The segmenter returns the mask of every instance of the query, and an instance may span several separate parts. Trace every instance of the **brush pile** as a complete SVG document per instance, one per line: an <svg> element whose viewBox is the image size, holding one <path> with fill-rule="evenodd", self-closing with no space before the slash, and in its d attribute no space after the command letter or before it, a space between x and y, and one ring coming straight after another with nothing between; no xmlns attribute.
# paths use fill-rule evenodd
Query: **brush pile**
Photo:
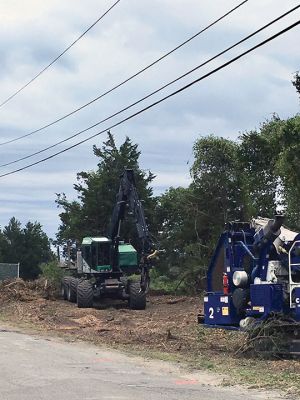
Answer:
<svg viewBox="0 0 300 400"><path fill-rule="evenodd" d="M56 294L56 288L48 281L42 278L32 281L25 281L19 278L12 280L5 280L0 282L0 304L2 304L13 301L28 302L33 301L39 298L43 298L48 299L54 298Z"/></svg>

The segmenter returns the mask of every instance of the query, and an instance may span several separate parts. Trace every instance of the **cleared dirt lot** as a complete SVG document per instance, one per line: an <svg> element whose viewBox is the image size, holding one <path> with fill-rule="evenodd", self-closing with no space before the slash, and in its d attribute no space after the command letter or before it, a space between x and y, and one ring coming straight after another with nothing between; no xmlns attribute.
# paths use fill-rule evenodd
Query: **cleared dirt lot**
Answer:
<svg viewBox="0 0 300 400"><path fill-rule="evenodd" d="M167 296L149 296L146 311L129 310L127 302L107 300L96 303L94 309L80 309L74 304L58 299L45 299L47 294L37 287L29 288L22 283L7 287L14 292L0 296L2 303L2 313L12 320L31 324L45 331L54 331L68 334L77 338L81 338L112 345L124 345L145 346L159 350L175 352L189 352L197 346L197 329L196 318L200 305L200 299L196 298Z"/></svg>
<svg viewBox="0 0 300 400"><path fill-rule="evenodd" d="M78 309L76 305L53 297L51 290L45 282L31 283L26 283L21 282L1 283L0 288L0 308L2 321L28 329L49 335L58 335L72 341L81 340L92 342L104 346L121 348L126 351L138 353L149 357L188 363L193 368L204 369L227 374L223 384L247 383L251 387L263 387L283 390L296 398L300 397L300 360L270 360L256 359L240 354L238 350L244 340L244 334L237 332L209 329L198 325L196 321L198 313L201 307L201 299L197 297L167 296L150 295L146 311L134 311L129 309L126 302L108 301L98 303L94 309Z"/></svg>

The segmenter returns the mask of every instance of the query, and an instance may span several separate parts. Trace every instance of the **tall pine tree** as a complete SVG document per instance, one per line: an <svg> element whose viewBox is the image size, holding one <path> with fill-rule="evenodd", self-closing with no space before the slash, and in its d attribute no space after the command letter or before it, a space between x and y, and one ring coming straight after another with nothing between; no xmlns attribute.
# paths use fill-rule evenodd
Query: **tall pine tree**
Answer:
<svg viewBox="0 0 300 400"><path fill-rule="evenodd" d="M60 214L61 224L59 228L58 237L59 241L63 242L68 239L77 239L79 242L85 236L92 236L107 235L111 216L119 186L120 176L125 168L130 168L134 170L137 188L140 199L143 200L145 211L150 223L153 219L154 200L152 197L152 190L149 185L155 176L150 172L142 171L139 165L140 152L137 144L133 144L131 140L127 137L123 144L118 148L112 134L108 132L108 139L101 147L93 146L94 155L98 158L97 169L93 171L82 171L77 174L77 183L73 185L76 192L77 200L69 202L64 193L57 195L57 205L63 209ZM126 241L132 238L134 226L124 232Z"/></svg>

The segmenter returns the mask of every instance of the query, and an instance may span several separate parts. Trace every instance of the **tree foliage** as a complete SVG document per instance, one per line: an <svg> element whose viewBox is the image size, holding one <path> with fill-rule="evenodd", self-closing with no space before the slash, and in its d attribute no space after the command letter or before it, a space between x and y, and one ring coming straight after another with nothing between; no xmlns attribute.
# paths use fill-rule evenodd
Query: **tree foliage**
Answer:
<svg viewBox="0 0 300 400"><path fill-rule="evenodd" d="M217 230L220 223L224 225L225 222L233 218L244 219L243 188L243 181L240 169L238 155L238 146L235 142L222 138L210 135L197 140L194 145L194 162L191 170L191 174L193 181L192 186L195 195L198 199L199 208L207 215L207 222L209 225L209 220L214 219Z"/></svg>
<svg viewBox="0 0 300 400"><path fill-rule="evenodd" d="M23 229L21 224L17 219L13 217L0 233L0 260L4 263L20 263L20 277L24 279L33 279L37 277L41 271L39 266L42 263L48 262L54 258L53 254L50 248L50 242L47 236L43 231L39 222L28 222Z"/></svg>
<svg viewBox="0 0 300 400"><path fill-rule="evenodd" d="M166 252L162 260L161 273L172 279L176 276L179 280L186 277L194 280L195 287L201 285L201 275L204 279L206 269L215 246L218 237L227 221L240 220L247 221L256 216L272 217L278 211L284 211L286 215L286 225L300 230L300 208L299 204L300 186L300 115L283 121L275 115L272 119L263 123L259 129L243 133L237 141L211 136L201 137L194 143L194 162L191 169L192 182L188 188L171 188L158 199L157 213L162 229L162 239Z"/></svg>
<svg viewBox="0 0 300 400"><path fill-rule="evenodd" d="M246 215L246 219L255 215L273 215L275 210L276 195L278 187L278 177L276 173L276 157L273 150L272 141L270 141L270 136L274 127L278 121L271 121L271 122L263 124L261 130L257 131L255 130L245 133L240 136L240 141L238 149L238 156L240 167L244 182L244 192Z"/></svg>
<svg viewBox="0 0 300 400"><path fill-rule="evenodd" d="M282 201L281 202L289 224L298 230L300 229L300 209L299 205L300 187L300 116L298 115L282 122L276 131L273 137L274 147L277 147L276 171L280 179L280 193Z"/></svg>
<svg viewBox="0 0 300 400"><path fill-rule="evenodd" d="M300 78L299 71L297 71L294 76L294 80L293 78L292 83L293 84L300 98Z"/></svg>
<svg viewBox="0 0 300 400"><path fill-rule="evenodd" d="M108 133L108 139L101 147L93 146L93 151L98 160L97 169L93 171L82 171L77 174L77 182L74 186L77 199L69 202L64 193L58 194L56 202L62 210L60 214L61 223L58 234L58 239L62 242L68 239L76 239L80 241L84 236L102 235L106 236L108 231L111 216L119 186L120 176L125 167L134 169L137 188L140 199L144 201L144 205L150 225L153 218L153 211L155 202L152 196L152 189L148 186L155 177L152 173L141 170L139 163L140 152L137 144L133 144L131 140L127 137L123 144L118 148L112 134ZM133 228L127 228L124 232L129 240L134 235Z"/></svg>

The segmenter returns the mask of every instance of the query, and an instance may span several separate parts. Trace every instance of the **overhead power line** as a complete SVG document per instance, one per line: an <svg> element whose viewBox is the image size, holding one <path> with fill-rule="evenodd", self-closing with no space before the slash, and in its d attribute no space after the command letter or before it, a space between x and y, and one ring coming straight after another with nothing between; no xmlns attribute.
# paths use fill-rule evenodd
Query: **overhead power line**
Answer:
<svg viewBox="0 0 300 400"><path fill-rule="evenodd" d="M191 41L212 27L249 1L250 0L244 0L239 4L201 30L196 33L183 42L148 65L135 73L110 89L104 92L88 102L81 106L51 122L45 125L26 134L20 136L0 143L0 146L8 144L30 136L42 131L49 127L50 127L84 109L125 84L141 74L167 57Z"/></svg>
<svg viewBox="0 0 300 400"><path fill-rule="evenodd" d="M170 98L186 90L197 83L205 79L228 66L240 59L246 55L259 48L278 37L294 28L300 24L300 19L298 21L290 25L286 28L268 38L247 50L234 57L220 66L205 74L177 90L145 107L112 125L99 132L92 135L87 138L80 141L62 150L42 159L10 172L5 173L0 175L0 178L3 177L14 174L44 162L68 151L98 136L105 132L118 126L137 116Z"/></svg>
<svg viewBox="0 0 300 400"><path fill-rule="evenodd" d="M25 84L16 91L0 104L0 108L6 104L26 88L39 77L55 63L68 51L81 39L100 21L122 0L118 0L105 12L91 25L76 39L62 52L52 61L37 74Z"/></svg>
<svg viewBox="0 0 300 400"><path fill-rule="evenodd" d="M254 32L248 35L239 41L197 66L180 76L147 95L140 99L134 102L113 114L90 126L70 136L47 147L25 156L9 162L0 165L0 167L5 167L30 158L37 155L42 153L70 140L88 131L120 114L156 94L171 85L180 80L216 59L251 38L275 23L300 7L300 4L285 13L276 18Z"/></svg>

